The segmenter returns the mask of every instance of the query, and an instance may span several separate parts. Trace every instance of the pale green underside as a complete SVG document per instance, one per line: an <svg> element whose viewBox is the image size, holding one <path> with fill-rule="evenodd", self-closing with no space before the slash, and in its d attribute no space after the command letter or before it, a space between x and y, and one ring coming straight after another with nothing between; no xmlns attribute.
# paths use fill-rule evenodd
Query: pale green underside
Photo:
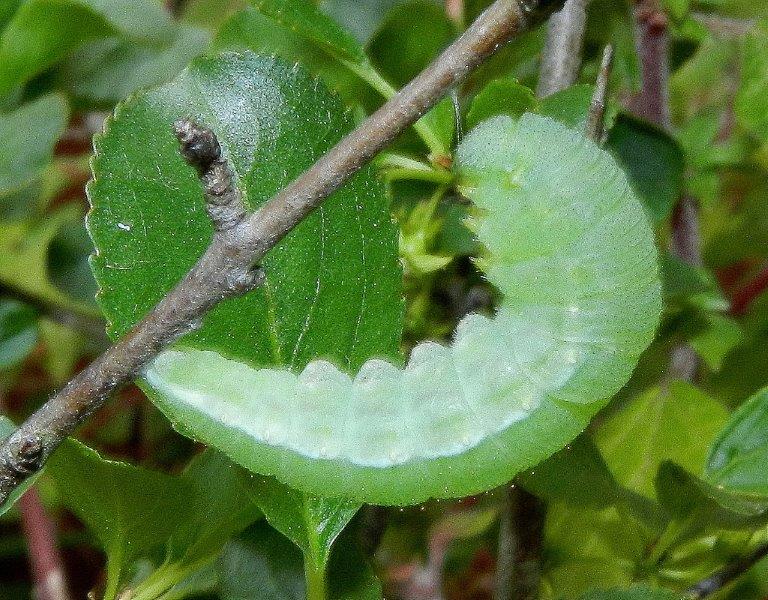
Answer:
<svg viewBox="0 0 768 600"><path fill-rule="evenodd" d="M640 353L652 339L661 309L656 250L642 207L612 157L582 136L547 118L526 114L518 122L503 116L485 122L467 136L457 154L457 171L463 191L481 211L474 227L487 252L480 265L505 297L494 319L472 314L461 322L450 347L428 342L416 346L404 370L374 358L352 378L324 360L310 363L300 375L273 369L255 369L208 351L174 350L163 353L146 372L146 380L158 393L154 398L181 430L220 449L251 470L272 475L299 489L328 496L348 496L374 504L407 504L433 497L455 497L478 492L502 483L561 448L582 431L591 416L628 380Z"/></svg>

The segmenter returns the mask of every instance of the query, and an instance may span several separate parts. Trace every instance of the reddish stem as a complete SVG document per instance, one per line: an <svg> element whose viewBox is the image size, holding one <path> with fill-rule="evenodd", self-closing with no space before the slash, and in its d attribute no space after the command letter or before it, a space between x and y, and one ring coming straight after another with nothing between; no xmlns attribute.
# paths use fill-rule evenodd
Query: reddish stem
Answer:
<svg viewBox="0 0 768 600"><path fill-rule="evenodd" d="M55 525L45 511L36 488L32 486L19 500L18 505L21 515L22 528L28 544L28 554L35 590L34 597L38 600L69 600L61 557L56 542Z"/></svg>
<svg viewBox="0 0 768 600"><path fill-rule="evenodd" d="M741 316L745 315L753 301L765 291L768 287L768 265L766 265L754 279L743 288L733 295L731 307L731 314L735 316Z"/></svg>

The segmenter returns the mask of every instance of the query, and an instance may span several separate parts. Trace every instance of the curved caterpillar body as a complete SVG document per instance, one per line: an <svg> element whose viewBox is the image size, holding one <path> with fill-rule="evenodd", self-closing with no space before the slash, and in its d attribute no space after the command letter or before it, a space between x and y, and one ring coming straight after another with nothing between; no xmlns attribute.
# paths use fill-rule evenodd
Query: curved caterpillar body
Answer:
<svg viewBox="0 0 768 600"><path fill-rule="evenodd" d="M527 114L517 121L501 116L485 122L468 135L458 151L456 168L462 190L476 205L479 215L471 223L487 252L478 264L504 296L495 318L471 315L462 320L449 347L426 341L414 349L404 369L373 358L352 377L324 360L313 361L299 375L276 369L255 369L210 351L171 350L160 355L145 373L146 380L158 393L157 404L183 431L224 451L237 462L258 473L274 475L290 485L309 492L350 497L375 504L407 504L433 497L457 497L501 484L564 446L583 429L592 415L628 380L639 355L654 335L661 307L654 240L641 206L613 158L584 137L551 120Z"/></svg>

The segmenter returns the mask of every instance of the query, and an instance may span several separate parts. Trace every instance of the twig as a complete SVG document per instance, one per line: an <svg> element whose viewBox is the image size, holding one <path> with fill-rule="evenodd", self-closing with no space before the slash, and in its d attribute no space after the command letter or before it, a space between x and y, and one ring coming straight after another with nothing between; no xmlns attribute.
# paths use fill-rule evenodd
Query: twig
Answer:
<svg viewBox="0 0 768 600"><path fill-rule="evenodd" d="M685 593L687 598L694 600L700 600L716 593L748 571L757 563L768 555L768 544L764 544L746 556L740 558L716 573L692 586Z"/></svg>
<svg viewBox="0 0 768 600"><path fill-rule="evenodd" d="M630 100L629 105L634 113L668 132L672 129L669 96L669 48L668 19L658 0L639 0L634 9L635 29L637 50L641 65L642 85L640 92ZM692 197L685 195L679 200L673 215L670 251L689 264L698 266L702 264L699 220L697 203ZM672 349L670 376L690 381L696 379L700 362L694 350L685 344Z"/></svg>
<svg viewBox="0 0 768 600"><path fill-rule="evenodd" d="M538 597L541 574L541 558L544 522L546 512L544 504L537 498L526 491L516 486L508 490L501 516L495 585L494 600L532 600Z"/></svg>
<svg viewBox="0 0 768 600"><path fill-rule="evenodd" d="M28 553L34 588L34 599L39 600L69 600L70 596L68 592L61 557L56 543L55 526L45 511L36 488L33 486L20 498L18 506L20 511L22 528L28 545Z"/></svg>
<svg viewBox="0 0 768 600"><path fill-rule="evenodd" d="M497 0L431 65L297 179L258 210L231 227L217 230L208 249L186 276L132 330L80 373L15 431L0 447L0 502L4 501L18 484L41 467L56 447L102 404L113 390L134 378L164 348L195 327L205 313L222 300L243 294L259 283L262 272L253 266L304 218L408 127L422 116L455 85L516 34L540 22L563 5L563 0Z"/></svg>
<svg viewBox="0 0 768 600"><path fill-rule="evenodd" d="M613 63L614 51L613 46L609 44L604 51L601 63L600 71L598 76L585 127L585 132L588 137L597 143L601 142L604 136L605 130L604 120L607 102L608 86Z"/></svg>
<svg viewBox="0 0 768 600"><path fill-rule="evenodd" d="M548 27L546 43L542 56L539 81L537 87L537 96L543 98L569 87L576 81L582 63L582 50L586 19L586 8L589 0L568 0L562 10L551 17Z"/></svg>

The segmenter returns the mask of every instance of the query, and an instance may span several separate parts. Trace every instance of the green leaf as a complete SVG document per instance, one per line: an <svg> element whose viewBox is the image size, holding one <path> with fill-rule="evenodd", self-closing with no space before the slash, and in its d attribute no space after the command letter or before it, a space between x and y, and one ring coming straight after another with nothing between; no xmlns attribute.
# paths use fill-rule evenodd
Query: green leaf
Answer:
<svg viewBox="0 0 768 600"><path fill-rule="evenodd" d="M764 143L768 143L768 24L760 21L745 38L740 75L740 85L735 102L735 113L739 122Z"/></svg>
<svg viewBox="0 0 768 600"><path fill-rule="evenodd" d="M660 467L655 482L657 499L673 520L687 522L687 532L703 530L707 525L722 529L755 529L768 521L768 497L761 500L738 494L721 486L714 486L693 475L681 467L670 461L664 461Z"/></svg>
<svg viewBox="0 0 768 600"><path fill-rule="evenodd" d="M527 490L546 501L560 501L571 504L601 508L609 507L620 500L620 487L594 444L587 435L581 435L565 448L537 466L532 472L520 474L519 481Z"/></svg>
<svg viewBox="0 0 768 600"><path fill-rule="evenodd" d="M96 536L107 555L107 589L104 596L106 600L115 598L126 569L137 558L144 556L165 542L191 514L190 499L196 491L191 483L179 478L104 459L93 450L73 440L67 440L52 456L48 463L48 473L54 477L61 499Z"/></svg>
<svg viewBox="0 0 768 600"><path fill-rule="evenodd" d="M195 57L203 53L208 45L211 34L200 28L178 23L162 45L148 45L118 36L105 37L85 45L72 54L59 71L58 77L64 87L78 98L101 104L117 102L139 89L159 85L170 80Z"/></svg>
<svg viewBox="0 0 768 600"><path fill-rule="evenodd" d="M52 160L54 145L65 129L68 116L68 109L64 97L55 93L28 103L10 113L0 114L0 139L4 140L0 153L0 197L4 196L26 184L39 175L41 170Z"/></svg>
<svg viewBox="0 0 768 600"><path fill-rule="evenodd" d="M251 500L241 468L216 451L208 449L192 459L181 478L193 486L194 492L188 499L189 509L188 515L178 526L166 543L165 562L133 590L137 598L156 597L184 581L214 561L229 540L261 516L261 512Z"/></svg>
<svg viewBox="0 0 768 600"><path fill-rule="evenodd" d="M630 401L603 421L595 434L595 440L611 470L623 486L651 497L654 492L654 478L659 467L664 460L672 460L689 470L699 472L704 463L708 444L715 436L727 419L727 413L721 404L689 384L679 381L673 381L665 385L651 389Z"/></svg>
<svg viewBox="0 0 768 600"><path fill-rule="evenodd" d="M583 84L577 84L540 100L538 106L538 113L554 119L576 130L583 131L587 119L594 90L594 86Z"/></svg>
<svg viewBox="0 0 768 600"><path fill-rule="evenodd" d="M250 0L251 4L263 14L309 42L323 52L340 62L388 100L398 91L374 68L364 50L357 40L328 16L320 11L314 4L303 0ZM439 130L435 131L436 123L441 121L440 117L434 115L434 110L415 123L414 128L428 146L432 154L437 156L450 154L449 139L446 144L446 135ZM307 53L301 52L301 59L305 58ZM310 64L316 61L310 58Z"/></svg>
<svg viewBox="0 0 768 600"><path fill-rule="evenodd" d="M667 218L682 192L685 163L682 151L677 143L670 135L650 124L622 113L608 135L607 145L624 167L634 188L654 221L659 222Z"/></svg>
<svg viewBox="0 0 768 600"><path fill-rule="evenodd" d="M403 0L321 0L319 3L323 11L351 32L361 43L370 38L389 10Z"/></svg>
<svg viewBox="0 0 768 600"><path fill-rule="evenodd" d="M356 39L332 19L317 9L314 3L301 0L250 0L257 10L311 41L324 51L338 59L347 63L363 66L368 65L368 59L362 47Z"/></svg>
<svg viewBox="0 0 768 600"><path fill-rule="evenodd" d="M667 254L662 257L661 267L665 304L675 306L680 309L689 308L706 313L715 312L722 312L729 309L730 303L725 297L714 275L704 267L698 267L687 263L673 255Z"/></svg>
<svg viewBox="0 0 768 600"><path fill-rule="evenodd" d="M11 368L22 362L35 346L38 337L37 314L33 308L13 299L0 299L0 371Z"/></svg>
<svg viewBox="0 0 768 600"><path fill-rule="evenodd" d="M589 419L628 380L640 353L652 339L660 310L660 293L652 235L642 209L610 155L575 132L551 120L527 113L518 123L507 117L492 118L468 135L458 152L457 170L462 190L478 208L473 224L486 253L479 265L505 296L494 319L471 314L462 321L451 347L426 342L415 347L404 370L379 359L367 361L353 380L348 371L321 359L312 362L300 373L255 368L211 351L165 351L145 373L146 380L162 393L161 406L194 435L220 449L253 472L271 475L305 492L379 503L414 503L430 497L459 497L501 485L516 473L543 460L578 435ZM552 155L562 156L553 169Z"/></svg>
<svg viewBox="0 0 768 600"><path fill-rule="evenodd" d="M4 514L13 507L17 500L31 487L45 470L39 470L23 481L20 485L16 487L3 504L0 504L0 516ZM4 440L14 432L16 427L12 421L3 415L0 415L0 440Z"/></svg>
<svg viewBox="0 0 768 600"><path fill-rule="evenodd" d="M261 522L250 528L244 535L228 544L218 562L219 584L219 595L222 600L248 600L256 598L267 600L306 600L306 589L303 576L301 552L283 536L265 522Z"/></svg>
<svg viewBox="0 0 768 600"><path fill-rule="evenodd" d="M272 58L227 54L217 58L200 59L168 86L136 96L119 107L105 134L97 142L89 195L93 207L87 224L98 252L91 262L100 288L99 301L110 323L109 333L114 339L124 333L188 271L209 243L212 232L197 175L181 158L171 125L173 120L189 114L215 130L252 207L260 205L302 172L350 130L351 125L338 100L304 72ZM202 329L184 338L185 346L214 349L256 365L283 365L300 368L315 356L326 356L347 368L356 368L371 355L396 356L400 334L401 312L401 277L397 262L396 231L390 220L382 187L367 168L301 224L267 256L263 264L267 274L265 285L243 297L225 302L206 315Z"/></svg>
<svg viewBox="0 0 768 600"><path fill-rule="evenodd" d="M48 249L57 232L67 224L81 219L81 209L74 205L69 205L43 217L40 221L32 220L17 222L0 222L0 281L43 302L89 316L97 315L98 311L87 303L76 300L64 293L50 281L48 266Z"/></svg>
<svg viewBox="0 0 768 600"><path fill-rule="evenodd" d="M154 43L160 43L172 28L170 17L162 8L160 4L152 0L133 0L126 2L119 0L28 0L20 6L0 36L0 95L7 93L15 86L24 83L57 62L86 41L115 34Z"/></svg>
<svg viewBox="0 0 768 600"><path fill-rule="evenodd" d="M472 101L466 116L466 129L472 129L481 122L496 115L505 114L517 119L525 112L534 110L536 106L536 100L532 90L511 78L505 78L492 81L481 90Z"/></svg>
<svg viewBox="0 0 768 600"><path fill-rule="evenodd" d="M660 588L654 588L643 586L634 586L630 588L618 588L590 591L579 597L579 600L680 600L682 596L666 589Z"/></svg>
<svg viewBox="0 0 768 600"><path fill-rule="evenodd" d="M382 75L398 87L404 86L426 68L452 40L456 33L455 26L447 17L443 7L429 0L409 0L393 7L365 47L373 64Z"/></svg>
<svg viewBox="0 0 768 600"><path fill-rule="evenodd" d="M706 465L705 475L707 479L715 485L720 486L746 494L753 494L768 498L768 472L765 467L768 462L768 387L756 394L744 403L731 417L725 426L712 443Z"/></svg>
<svg viewBox="0 0 768 600"><path fill-rule="evenodd" d="M719 371L722 367L724 360L731 352L745 341L744 331L735 319L715 314L710 314L701 319L687 337L688 342L712 371Z"/></svg>
<svg viewBox="0 0 768 600"><path fill-rule="evenodd" d="M306 584L302 572L302 556L298 548L264 522L253 526L226 547L218 564L220 585L219 594L222 600L303 600L308 597ZM382 596L381 587L371 568L362 556L351 534L344 533L338 543L332 556L327 600L380 600Z"/></svg>
<svg viewBox="0 0 768 600"><path fill-rule="evenodd" d="M309 495L290 488L269 477L253 476L249 482L253 501L263 512L265 517L269 523L299 547L312 567L323 570L327 564L333 543L362 505L356 502Z"/></svg>

